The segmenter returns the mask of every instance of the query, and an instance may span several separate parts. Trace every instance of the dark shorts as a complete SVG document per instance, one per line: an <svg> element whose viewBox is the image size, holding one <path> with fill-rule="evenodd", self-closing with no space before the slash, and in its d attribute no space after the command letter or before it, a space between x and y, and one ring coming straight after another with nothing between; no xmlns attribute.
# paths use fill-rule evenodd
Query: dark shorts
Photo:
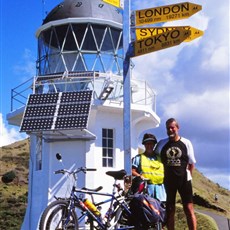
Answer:
<svg viewBox="0 0 230 230"><path fill-rule="evenodd" d="M193 202L193 195L191 179L189 182L186 177L175 177L177 178L172 178L165 180L165 186L167 197L167 203L170 203L175 204L176 196L177 191L178 191L181 197L182 203L184 204Z"/></svg>

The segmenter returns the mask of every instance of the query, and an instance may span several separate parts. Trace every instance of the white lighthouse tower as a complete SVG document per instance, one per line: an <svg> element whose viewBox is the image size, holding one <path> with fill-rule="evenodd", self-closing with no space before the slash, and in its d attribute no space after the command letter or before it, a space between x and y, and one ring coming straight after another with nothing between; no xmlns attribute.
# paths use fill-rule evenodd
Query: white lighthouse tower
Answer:
<svg viewBox="0 0 230 230"><path fill-rule="evenodd" d="M92 188L102 185L105 191L110 191L112 182L104 173L109 170L119 170L125 168L123 141L123 74L122 25L122 16L116 8L99 0L66 0L55 7L45 18L41 27L37 30L38 48L37 75L33 78L32 89L27 96L27 100L23 106L12 110L7 117L10 124L20 126L21 132L25 132L29 135L31 144L30 155L28 205L21 230L37 230L40 215L49 202L53 200L54 195L61 196L66 190L65 180L59 176L53 174L54 171L62 167L55 157L56 153L61 153L66 168L75 168L83 166L97 169L96 172L79 175L78 185ZM131 141L132 156L138 153L138 139L144 130L157 127L160 121L155 111L155 94L145 81L131 79L131 124L132 130Z"/></svg>

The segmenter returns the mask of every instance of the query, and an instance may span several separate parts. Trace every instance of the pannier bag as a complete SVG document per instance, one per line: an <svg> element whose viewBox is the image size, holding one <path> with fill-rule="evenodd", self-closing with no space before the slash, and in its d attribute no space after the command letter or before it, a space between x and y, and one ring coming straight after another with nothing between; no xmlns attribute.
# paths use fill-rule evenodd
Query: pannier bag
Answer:
<svg viewBox="0 0 230 230"><path fill-rule="evenodd" d="M130 207L131 215L129 220L130 224L135 226L135 229L140 229L145 230L143 229L148 229L149 226L152 226L160 222L163 223L165 222L165 210L161 204L161 202L156 199L155 199L148 195L140 194L136 194L132 200L130 202Z"/></svg>
<svg viewBox="0 0 230 230"><path fill-rule="evenodd" d="M136 194L136 193L140 194L140 193L144 192L145 183L144 180L141 179L141 177L134 177L132 180L132 184L130 189L130 193L132 194Z"/></svg>

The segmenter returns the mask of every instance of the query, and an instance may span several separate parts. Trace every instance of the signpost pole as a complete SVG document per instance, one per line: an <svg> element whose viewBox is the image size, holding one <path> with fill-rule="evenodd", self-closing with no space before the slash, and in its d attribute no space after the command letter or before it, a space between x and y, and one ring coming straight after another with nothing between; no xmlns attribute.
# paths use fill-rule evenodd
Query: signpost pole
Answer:
<svg viewBox="0 0 230 230"><path fill-rule="evenodd" d="M130 37L130 0L124 0L123 21L123 55L124 59L123 64L123 97L124 99L123 104L124 108L123 113L123 131L124 139L123 137L124 143L124 165L128 175L131 175L131 121L131 97L130 70L130 57L129 53Z"/></svg>

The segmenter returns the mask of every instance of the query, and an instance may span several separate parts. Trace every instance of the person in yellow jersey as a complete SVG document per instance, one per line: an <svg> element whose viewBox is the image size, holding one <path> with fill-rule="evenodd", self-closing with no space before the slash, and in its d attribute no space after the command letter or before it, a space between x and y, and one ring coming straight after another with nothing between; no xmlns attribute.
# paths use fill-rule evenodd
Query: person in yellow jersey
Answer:
<svg viewBox="0 0 230 230"><path fill-rule="evenodd" d="M156 154L154 151L154 149L157 143L157 139L156 138L153 134L147 133L143 136L142 144L143 144L145 148L145 152L137 155L132 159L132 176L135 177L139 177L142 179L148 179L148 187L147 185L148 193L149 195L163 202L166 201L166 194L163 182L164 180L164 167L162 163L161 162L160 155Z"/></svg>

